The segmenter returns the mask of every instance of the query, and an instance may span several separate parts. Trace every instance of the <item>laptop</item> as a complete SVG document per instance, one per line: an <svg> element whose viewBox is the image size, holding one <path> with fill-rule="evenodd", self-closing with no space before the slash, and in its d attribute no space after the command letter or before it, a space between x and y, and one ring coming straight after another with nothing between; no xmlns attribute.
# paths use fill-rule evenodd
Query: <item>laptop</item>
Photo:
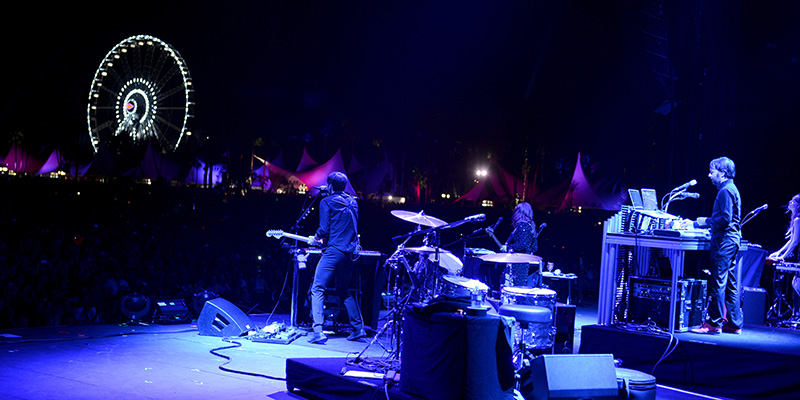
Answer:
<svg viewBox="0 0 800 400"><path fill-rule="evenodd" d="M659 210L658 203L655 189L649 189L641 188L641 192L644 210Z"/></svg>
<svg viewBox="0 0 800 400"><path fill-rule="evenodd" d="M635 210L640 210L644 208L644 204L642 198L642 197L638 189L628 189L629 196L631 200L632 206L633 206Z"/></svg>

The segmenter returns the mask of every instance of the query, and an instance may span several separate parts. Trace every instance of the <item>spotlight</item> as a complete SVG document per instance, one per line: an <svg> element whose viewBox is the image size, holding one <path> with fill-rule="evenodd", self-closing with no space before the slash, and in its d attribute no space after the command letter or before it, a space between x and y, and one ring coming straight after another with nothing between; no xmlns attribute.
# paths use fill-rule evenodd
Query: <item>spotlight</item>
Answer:
<svg viewBox="0 0 800 400"><path fill-rule="evenodd" d="M150 301L148 297L136 292L134 292L126 295L121 302L121 312L131 320L137 322L149 313L151 308Z"/></svg>

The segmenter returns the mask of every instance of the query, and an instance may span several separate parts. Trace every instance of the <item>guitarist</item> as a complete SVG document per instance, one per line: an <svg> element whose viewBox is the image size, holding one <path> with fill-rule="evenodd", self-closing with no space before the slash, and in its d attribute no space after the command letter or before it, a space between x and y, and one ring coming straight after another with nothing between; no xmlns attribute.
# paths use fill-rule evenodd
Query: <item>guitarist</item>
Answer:
<svg viewBox="0 0 800 400"><path fill-rule="evenodd" d="M522 202L515 207L512 217L512 224L513 230L505 244L501 246L500 251L505 252L534 254L538 249L538 233L536 229L536 225L533 219L533 211L531 205L526 202ZM505 286L536 286L528 280L529 263L523 264L511 264L511 270L505 280ZM493 229L487 227L487 232L494 238Z"/></svg>
<svg viewBox="0 0 800 400"><path fill-rule="evenodd" d="M357 252L360 247L357 230L358 206L356 199L344 192L348 182L347 176L341 172L332 172L327 179L328 186L326 191L331 193L320 202L320 225L314 236L310 237L310 244L324 247L321 258L317 265L311 289L311 300L313 324L313 334L308 342L322 345L328 340L322 329L324 322L324 291L334 278L339 302L343 299L353 331L346 340L357 340L366 336L359 308L356 302L347 289L354 271Z"/></svg>

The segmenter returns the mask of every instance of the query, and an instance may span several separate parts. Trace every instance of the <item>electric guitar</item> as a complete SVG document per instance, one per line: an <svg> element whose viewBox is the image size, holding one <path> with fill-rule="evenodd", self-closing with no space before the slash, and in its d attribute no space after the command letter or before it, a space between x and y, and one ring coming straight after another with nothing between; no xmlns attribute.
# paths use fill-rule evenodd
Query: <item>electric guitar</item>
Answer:
<svg viewBox="0 0 800 400"><path fill-rule="evenodd" d="M498 240L494 234L494 230L488 229L486 231L489 236L494 240L498 247L498 248L502 248L504 245ZM542 231L547 225L546 223L542 223L537 230L534 238L538 238Z"/></svg>
<svg viewBox="0 0 800 400"><path fill-rule="evenodd" d="M278 239L284 237L304 242L313 246L311 238L304 236L297 235L295 234L287 233L281 230L270 230L266 232L266 237L272 237Z"/></svg>

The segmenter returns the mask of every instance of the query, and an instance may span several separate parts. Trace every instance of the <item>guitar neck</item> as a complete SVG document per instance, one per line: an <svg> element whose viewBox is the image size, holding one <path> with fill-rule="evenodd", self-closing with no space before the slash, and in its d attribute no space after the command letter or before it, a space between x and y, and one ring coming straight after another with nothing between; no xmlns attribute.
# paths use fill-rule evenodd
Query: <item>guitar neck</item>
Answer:
<svg viewBox="0 0 800 400"><path fill-rule="evenodd" d="M297 235L289 233L283 233L282 237L283 236L292 239L305 242L306 243L310 243L310 241L308 237Z"/></svg>
<svg viewBox="0 0 800 400"><path fill-rule="evenodd" d="M311 240L307 237L281 231L282 230L271 230L266 233L267 237L272 237L278 239L284 237L304 242L310 244Z"/></svg>

